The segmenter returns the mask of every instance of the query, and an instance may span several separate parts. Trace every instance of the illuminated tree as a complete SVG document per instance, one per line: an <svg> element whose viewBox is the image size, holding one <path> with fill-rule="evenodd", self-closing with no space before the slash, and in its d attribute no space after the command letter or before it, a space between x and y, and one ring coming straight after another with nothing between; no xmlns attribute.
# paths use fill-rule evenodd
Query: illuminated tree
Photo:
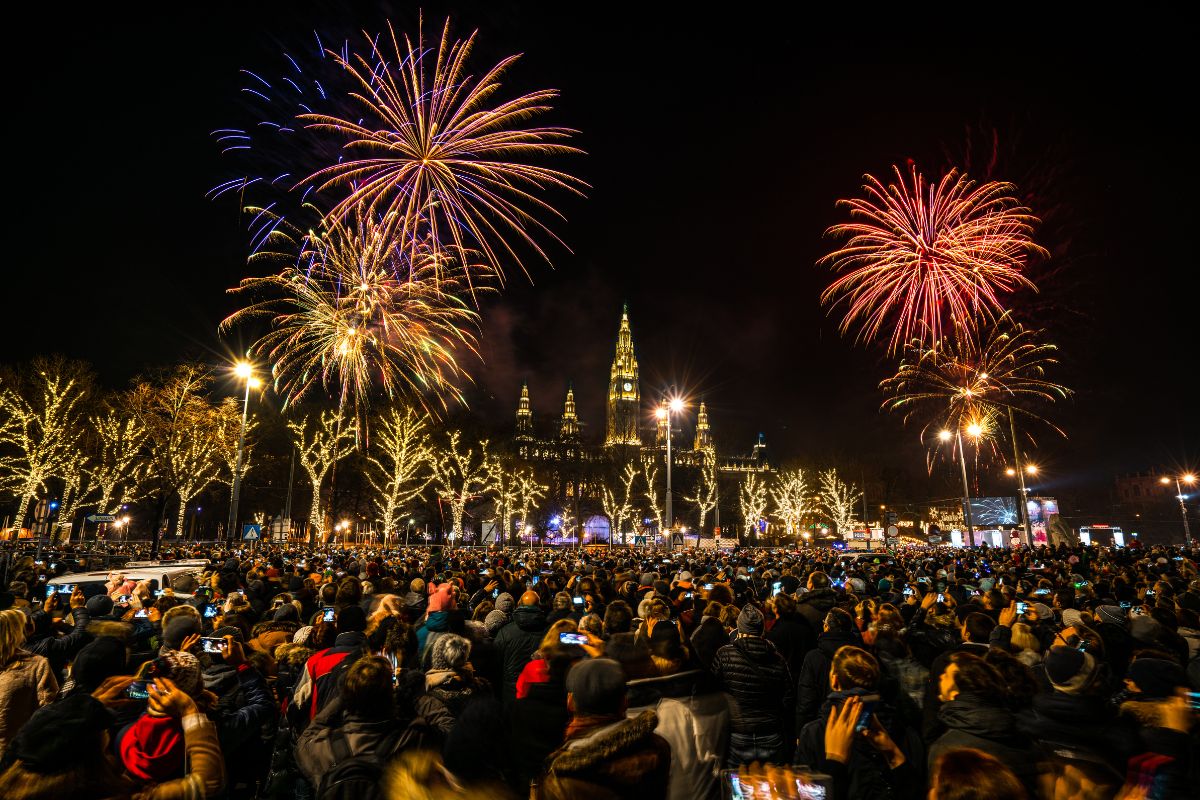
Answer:
<svg viewBox="0 0 1200 800"><path fill-rule="evenodd" d="M371 467L367 474L370 483L376 493L376 504L383 526L385 540L399 528L403 510L426 489L432 477L429 469L432 456L432 450L428 429L428 414L419 414L410 406L391 405L377 417L368 461Z"/></svg>
<svg viewBox="0 0 1200 800"><path fill-rule="evenodd" d="M166 524L168 504L178 496L177 532L181 531L186 505L201 491L220 477L221 455L217 435L219 412L206 398L213 378L209 368L200 364L186 364L161 372L138 382L128 397L127 409L146 431L147 479L158 497L158 522L152 530L153 552L157 553L161 533Z"/></svg>
<svg viewBox="0 0 1200 800"><path fill-rule="evenodd" d="M220 446L220 455L227 472L220 481L233 487L237 468L237 454L241 430L243 406L235 397L225 398L217 409L216 420L216 438ZM245 425L245 441L242 448L242 459L240 480L244 481L246 475L251 469L252 438L259 421L251 414L247 414Z"/></svg>
<svg viewBox="0 0 1200 800"><path fill-rule="evenodd" d="M137 498L146 477L148 464L144 456L144 448L148 445L146 427L141 418L126 414L124 398L119 398L91 420L96 439L96 452L90 468L90 477L100 494L95 508L102 514L115 513L121 506Z"/></svg>
<svg viewBox="0 0 1200 800"><path fill-rule="evenodd" d="M92 378L83 364L58 357L50 359L40 358L33 361L27 369L0 376L0 460L0 488L13 494L19 501L14 526L21 528L33 497L46 489L47 480L57 477L66 478L81 468L81 447L84 429L82 409L91 390Z"/></svg>
<svg viewBox="0 0 1200 800"><path fill-rule="evenodd" d="M525 511L534 505L544 494L546 488L537 482L531 469L520 467L511 460L493 456L487 460L487 469L495 504L496 515L504 538L497 541L509 541L512 537L512 520L515 514L519 513L524 521ZM528 494L528 501L523 500Z"/></svg>
<svg viewBox="0 0 1200 800"><path fill-rule="evenodd" d="M778 475L771 489L771 495L775 505L775 516L781 521L788 536L798 535L803 525L803 517L812 510L808 493L807 480L802 470L798 468L782 472Z"/></svg>
<svg viewBox="0 0 1200 800"><path fill-rule="evenodd" d="M523 472L519 476L517 498L513 510L524 526L529 516L545 498L549 487L538 481L531 469Z"/></svg>
<svg viewBox="0 0 1200 800"><path fill-rule="evenodd" d="M718 501L718 492L717 473L714 452L710 449L702 452L702 462L694 494L684 498L696 505L699 517L698 524L698 530L702 536L708 515L716 508Z"/></svg>
<svg viewBox="0 0 1200 800"><path fill-rule="evenodd" d="M649 513L659 530L662 530L663 524L662 512L657 491L657 465L652 461L642 461L642 474L644 481L644 496Z"/></svg>
<svg viewBox="0 0 1200 800"><path fill-rule="evenodd" d="M853 484L848 484L840 479L833 468L819 473L820 484L819 501L821 506L829 516L837 534L844 537L854 529L854 514L856 506L862 495Z"/></svg>
<svg viewBox="0 0 1200 800"><path fill-rule="evenodd" d="M601 487L601 501L604 512L608 516L613 527L613 534L620 534L622 544L625 544L626 523L635 518L636 510L634 503L634 487L639 473L632 464L627 464L621 476L622 495L619 500L616 494L606 485Z"/></svg>
<svg viewBox="0 0 1200 800"><path fill-rule="evenodd" d="M756 474L750 473L741 485L739 493L739 507L749 537L752 537L756 524L765 514L768 502L768 495L766 483Z"/></svg>
<svg viewBox="0 0 1200 800"><path fill-rule="evenodd" d="M340 413L334 411L311 412L301 419L289 421L288 426L296 446L300 464L308 476L312 491L309 521L309 541L317 541L323 532L325 513L321 500L321 488L326 476L333 465L348 454L353 446L354 434L352 429L343 427Z"/></svg>
<svg viewBox="0 0 1200 800"><path fill-rule="evenodd" d="M451 540L459 539L464 535L463 520L467 503L472 499L482 496L493 488L488 468L487 440L481 441L478 455L472 448L461 448L461 432L454 431L449 434L446 446L435 450L433 463L433 480L439 497L450 505L452 521Z"/></svg>

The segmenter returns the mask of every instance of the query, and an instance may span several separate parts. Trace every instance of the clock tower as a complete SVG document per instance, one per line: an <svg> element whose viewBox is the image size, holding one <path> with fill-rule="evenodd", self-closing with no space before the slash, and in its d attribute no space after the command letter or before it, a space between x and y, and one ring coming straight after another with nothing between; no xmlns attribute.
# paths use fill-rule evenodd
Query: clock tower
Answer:
<svg viewBox="0 0 1200 800"><path fill-rule="evenodd" d="M614 358L611 369L607 404L606 447L621 445L639 445L640 397L638 366L633 346L627 306L623 309Z"/></svg>

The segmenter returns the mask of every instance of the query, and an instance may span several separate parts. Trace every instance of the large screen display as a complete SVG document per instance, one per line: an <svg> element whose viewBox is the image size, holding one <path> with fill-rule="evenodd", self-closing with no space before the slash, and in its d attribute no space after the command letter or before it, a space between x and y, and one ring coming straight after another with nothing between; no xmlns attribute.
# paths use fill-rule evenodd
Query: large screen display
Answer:
<svg viewBox="0 0 1200 800"><path fill-rule="evenodd" d="M1008 527L1021 525L1016 497L985 497L983 498L970 498L970 504L971 520L973 527Z"/></svg>

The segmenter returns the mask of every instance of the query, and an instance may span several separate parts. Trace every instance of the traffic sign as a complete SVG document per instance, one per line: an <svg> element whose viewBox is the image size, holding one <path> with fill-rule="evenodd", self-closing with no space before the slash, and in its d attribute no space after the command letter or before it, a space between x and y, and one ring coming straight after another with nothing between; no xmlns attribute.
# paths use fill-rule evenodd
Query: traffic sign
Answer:
<svg viewBox="0 0 1200 800"><path fill-rule="evenodd" d="M243 524L243 540L253 541L261 539L261 525L257 524Z"/></svg>
<svg viewBox="0 0 1200 800"><path fill-rule="evenodd" d="M888 526L886 533L887 533L887 537L892 538L898 537L899 531L899 527L893 524Z"/></svg>
<svg viewBox="0 0 1200 800"><path fill-rule="evenodd" d="M115 522L117 518L116 515L100 514L92 514L85 517L86 521L90 523L110 523Z"/></svg>

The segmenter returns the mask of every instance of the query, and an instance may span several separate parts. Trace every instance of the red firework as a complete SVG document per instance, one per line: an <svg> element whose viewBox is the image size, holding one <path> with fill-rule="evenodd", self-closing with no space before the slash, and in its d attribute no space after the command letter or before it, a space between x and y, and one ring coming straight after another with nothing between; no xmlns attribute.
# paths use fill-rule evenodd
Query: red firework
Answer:
<svg viewBox="0 0 1200 800"><path fill-rule="evenodd" d="M998 182L975 183L953 170L936 183L928 183L914 166L908 183L895 165L896 182L885 186L871 175L864 176L866 197L839 201L850 208L851 221L831 227L826 234L849 237L841 247L820 260L841 275L823 292L822 301L834 308L844 303L847 309L839 327L844 333L857 325L856 340L875 341L885 327L892 328L888 348L890 354L909 341L931 344L941 338L944 330L957 326L970 330L1004 312L1001 296L1021 287L1036 288L1023 273L1029 254L1042 251L1031 237L1038 220L1014 198L1014 185Z"/></svg>

